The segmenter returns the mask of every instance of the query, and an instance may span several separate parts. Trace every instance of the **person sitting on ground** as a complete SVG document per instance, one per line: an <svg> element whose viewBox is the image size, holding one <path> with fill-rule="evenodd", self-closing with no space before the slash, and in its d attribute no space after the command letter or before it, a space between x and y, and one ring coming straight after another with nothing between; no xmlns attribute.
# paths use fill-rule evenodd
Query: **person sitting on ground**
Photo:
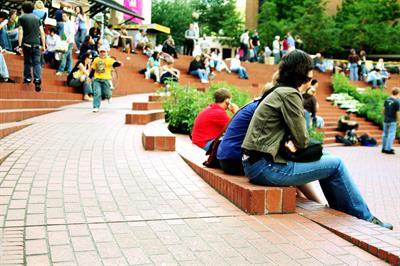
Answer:
<svg viewBox="0 0 400 266"><path fill-rule="evenodd" d="M8 21L8 15L6 12L2 11L0 11L0 46L2 46L4 50L12 51L12 46L11 42L9 38L7 27Z"/></svg>
<svg viewBox="0 0 400 266"><path fill-rule="evenodd" d="M307 129L309 129L313 127L322 128L323 128L324 124L324 121L322 117L316 115L317 111L318 111L319 105L316 98L316 94L318 85L318 81L314 78L311 82L311 86L303 93L303 103L306 122Z"/></svg>
<svg viewBox="0 0 400 266"><path fill-rule="evenodd" d="M383 87L384 83L383 78L379 70L375 68L374 68L367 74L367 78L366 80L368 84L372 85L372 89L373 88Z"/></svg>
<svg viewBox="0 0 400 266"><path fill-rule="evenodd" d="M95 43L93 39L90 35L87 35L84 40L81 46L80 50L80 54L79 59L81 59L81 56L85 55L88 51L89 52L91 53L93 58L97 57L98 55L97 49L95 47Z"/></svg>
<svg viewBox="0 0 400 266"><path fill-rule="evenodd" d="M145 47L149 45L150 42L147 36L145 29L140 29L138 33L136 33L135 38L135 49L143 49L143 51Z"/></svg>
<svg viewBox="0 0 400 266"><path fill-rule="evenodd" d="M229 73L231 73L231 71L226 64L223 59L219 49L217 48L215 48L211 53L210 58L211 56L210 63L211 67L215 68L218 72L220 72L224 70Z"/></svg>
<svg viewBox="0 0 400 266"><path fill-rule="evenodd" d="M346 75L347 68L346 64L339 61L336 61L334 65L333 72L333 74L339 74Z"/></svg>
<svg viewBox="0 0 400 266"><path fill-rule="evenodd" d="M346 132L350 130L354 130L358 129L358 122L354 120L351 119L351 112L347 112L346 115L341 116L339 119L337 127L337 130L342 132Z"/></svg>
<svg viewBox="0 0 400 266"><path fill-rule="evenodd" d="M104 30L104 38L107 40L111 47L117 47L118 45L120 34L116 31L113 29L113 25L112 24L108 24L106 28Z"/></svg>
<svg viewBox="0 0 400 266"><path fill-rule="evenodd" d="M324 63L324 61L322 57L321 53L316 53L316 55L313 60L313 64L315 69L318 69L321 73L325 73L326 71L326 67Z"/></svg>
<svg viewBox="0 0 400 266"><path fill-rule="evenodd" d="M7 26L8 36L12 46L13 50L15 49L18 43L18 22L19 18L17 15L17 10L15 9L11 9L9 13L8 21Z"/></svg>
<svg viewBox="0 0 400 266"><path fill-rule="evenodd" d="M168 81L178 82L180 77L180 72L178 69L174 68L174 60L168 59L170 60L166 60L166 65L165 63L162 67L162 70L160 80L161 83L164 84Z"/></svg>
<svg viewBox="0 0 400 266"><path fill-rule="evenodd" d="M158 52L154 52L150 58L149 59L146 65L145 79L150 79L151 75L154 75L157 83L160 83L161 71L161 62L160 55Z"/></svg>
<svg viewBox="0 0 400 266"><path fill-rule="evenodd" d="M122 25L121 28L120 32L120 36L122 44L122 50L123 52L127 52L130 51L131 53L135 53L133 39L133 37L129 35L127 29L125 25Z"/></svg>
<svg viewBox="0 0 400 266"><path fill-rule="evenodd" d="M101 34L101 29L99 27L99 23L96 21L95 20L93 27L89 29L89 35L93 38L94 42L98 42L96 41L100 38Z"/></svg>
<svg viewBox="0 0 400 266"><path fill-rule="evenodd" d="M278 87L266 97L258 106L252 118L242 146L244 154L242 160L244 171L251 184L266 186L297 186L318 180L330 207L337 210L384 227L393 230L393 225L380 221L370 211L367 204L360 193L344 163L339 157L332 154L323 154L319 160L310 162L299 162L289 161L280 153L281 143L285 143L285 147L293 152L307 148L310 140L305 124L302 97L299 90L304 84L311 83L313 71L312 57L300 50L294 50L283 57L279 67ZM288 133L292 136L291 140L284 142L284 138Z"/></svg>
<svg viewBox="0 0 400 266"><path fill-rule="evenodd" d="M386 79L387 81L390 77L390 74L385 67L383 58L380 58L377 63L375 67L378 71L379 70L382 77L383 85L385 88Z"/></svg>
<svg viewBox="0 0 400 266"><path fill-rule="evenodd" d="M246 68L245 68L241 66L240 55L238 54L237 53L235 57L231 59L230 66L230 68L231 72L238 73L240 79L248 79L248 74Z"/></svg>
<svg viewBox="0 0 400 266"><path fill-rule="evenodd" d="M175 46L175 42L173 38L172 39L172 35L168 35L168 38L164 41L162 49L162 51L172 56L176 59L178 58Z"/></svg>
<svg viewBox="0 0 400 266"><path fill-rule="evenodd" d="M206 70L204 65L202 61L201 62L201 57L200 55L196 55L190 64L188 72L189 72L189 74L197 77L200 79L201 83L208 83L209 77Z"/></svg>
<svg viewBox="0 0 400 266"><path fill-rule="evenodd" d="M1 46L0 47L0 82L11 83L15 83L15 81L9 77L9 73L8 69L4 56L5 51L3 50Z"/></svg>
<svg viewBox="0 0 400 266"><path fill-rule="evenodd" d="M56 27L51 27L49 30L49 35L46 36L46 50L43 55L44 57L45 62L48 62L53 69L57 69L59 66L60 62L61 61L56 59L57 46L58 47L61 40L59 36L57 35L57 31Z"/></svg>
<svg viewBox="0 0 400 266"><path fill-rule="evenodd" d="M86 101L93 101L93 98L91 97L93 94L92 88L91 81L89 77L91 70L92 56L90 52L83 54L82 59L77 62L75 66L72 70L67 77L67 84L72 87L82 89L83 93L83 99Z"/></svg>
<svg viewBox="0 0 400 266"><path fill-rule="evenodd" d="M205 150L208 151L213 141L229 122L230 118L226 112L226 110L230 110L234 114L239 110L238 106L231 102L231 94L226 88L221 88L216 90L214 94L214 103L209 105L198 114L196 118L193 126L192 135L192 143Z"/></svg>

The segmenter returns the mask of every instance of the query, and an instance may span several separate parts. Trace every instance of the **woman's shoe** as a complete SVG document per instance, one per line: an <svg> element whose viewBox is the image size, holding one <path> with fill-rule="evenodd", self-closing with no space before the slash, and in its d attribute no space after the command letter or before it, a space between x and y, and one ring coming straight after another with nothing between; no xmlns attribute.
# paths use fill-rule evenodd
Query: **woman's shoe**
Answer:
<svg viewBox="0 0 400 266"><path fill-rule="evenodd" d="M376 217L374 216L371 221L371 223L381 226L390 230L393 230L393 225L389 223L385 223L380 220Z"/></svg>

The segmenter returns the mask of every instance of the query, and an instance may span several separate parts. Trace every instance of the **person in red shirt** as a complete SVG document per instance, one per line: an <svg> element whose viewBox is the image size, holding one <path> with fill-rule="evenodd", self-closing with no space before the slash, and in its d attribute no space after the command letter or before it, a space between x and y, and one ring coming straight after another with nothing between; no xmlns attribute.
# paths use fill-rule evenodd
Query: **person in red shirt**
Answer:
<svg viewBox="0 0 400 266"><path fill-rule="evenodd" d="M215 139L228 123L230 119L226 112L228 109L234 114L239 110L238 106L231 102L231 94L226 88L222 88L217 90L214 94L215 103L211 104L201 111L197 116L193 126L192 135L192 143L207 151L211 145L214 139Z"/></svg>

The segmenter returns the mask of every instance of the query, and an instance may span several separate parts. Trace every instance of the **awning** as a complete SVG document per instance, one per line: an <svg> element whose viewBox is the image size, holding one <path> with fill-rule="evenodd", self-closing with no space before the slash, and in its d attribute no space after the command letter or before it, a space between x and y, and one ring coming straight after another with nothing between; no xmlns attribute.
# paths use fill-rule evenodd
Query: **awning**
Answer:
<svg viewBox="0 0 400 266"><path fill-rule="evenodd" d="M126 29L131 30L135 30L144 29L150 32L160 32L168 34L170 34L170 28L165 26L153 23L154 24L148 24L130 25L125 25ZM115 29L119 29L122 27L120 26L114 26Z"/></svg>
<svg viewBox="0 0 400 266"><path fill-rule="evenodd" d="M137 14L120 4L112 0L107 0L109 1L103 0L89 0L90 6L88 12L90 15L92 17L101 12L105 11L109 8L128 15L137 18L144 20L145 19L141 16Z"/></svg>

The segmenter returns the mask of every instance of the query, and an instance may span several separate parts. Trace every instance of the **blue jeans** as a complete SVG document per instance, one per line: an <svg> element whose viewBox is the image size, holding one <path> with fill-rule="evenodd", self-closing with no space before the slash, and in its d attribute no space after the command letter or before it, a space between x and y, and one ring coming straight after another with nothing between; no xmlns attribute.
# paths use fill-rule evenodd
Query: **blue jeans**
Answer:
<svg viewBox="0 0 400 266"><path fill-rule="evenodd" d="M64 53L59 67L58 70L58 72L64 72L66 67L69 74L71 72L73 67L72 66L72 55L73 43L70 43L68 46L68 50Z"/></svg>
<svg viewBox="0 0 400 266"><path fill-rule="evenodd" d="M280 60L280 53L279 52L277 53L273 53L274 57L274 64L279 64Z"/></svg>
<svg viewBox="0 0 400 266"><path fill-rule="evenodd" d="M80 79L77 79L73 78L73 79L69 81L68 85L75 88L82 88L83 94L84 95L86 95L93 94L91 82L90 84L89 81L87 77L86 77L84 81L82 83Z"/></svg>
<svg viewBox="0 0 400 266"><path fill-rule="evenodd" d="M33 72L34 80L37 81L41 81L41 71L42 73L41 58L40 48L39 46L29 47L22 45L24 58L24 80L32 80L32 75L31 70L33 66Z"/></svg>
<svg viewBox="0 0 400 266"><path fill-rule="evenodd" d="M383 85L383 81L380 79L374 79L368 82L368 83L372 85L373 88L378 88L376 87L381 86Z"/></svg>
<svg viewBox="0 0 400 266"><path fill-rule="evenodd" d="M190 73L191 75L196 76L201 80L208 81L208 75L206 71L201 69L197 69L199 70L191 71Z"/></svg>
<svg viewBox="0 0 400 266"><path fill-rule="evenodd" d="M326 72L326 68L324 64L320 63L316 63L315 66L320 72L325 73Z"/></svg>
<svg viewBox="0 0 400 266"><path fill-rule="evenodd" d="M94 79L92 86L93 92L93 108L100 108L102 97L109 99L112 97L112 92L110 84L110 80L108 80Z"/></svg>
<svg viewBox="0 0 400 266"><path fill-rule="evenodd" d="M232 72L237 73L238 73L240 78L243 79L248 79L248 75L246 69L243 67L238 67L240 68L232 69L231 70Z"/></svg>
<svg viewBox="0 0 400 266"><path fill-rule="evenodd" d="M275 163L269 160L262 158L255 162L250 163L249 159L242 161L245 174L253 184L268 186L299 186L313 181L318 180L326 198L331 208L341 211L367 221L371 221L373 217L367 205L342 160L337 156L330 154L324 154L319 161L304 163L292 162L290 161L286 164Z"/></svg>
<svg viewBox="0 0 400 266"><path fill-rule="evenodd" d="M4 79L8 79L9 78L9 74L8 70L4 57L2 53L0 53L0 77Z"/></svg>
<svg viewBox="0 0 400 266"><path fill-rule="evenodd" d="M351 63L350 66L350 75L349 79L352 80L358 80L358 64L356 63Z"/></svg>
<svg viewBox="0 0 400 266"><path fill-rule="evenodd" d="M307 129L309 129L310 128L312 124L311 117L311 113L306 110L304 110L304 115Z"/></svg>
<svg viewBox="0 0 400 266"><path fill-rule="evenodd" d="M0 31L0 46L5 49L11 51L12 51L12 45L8 35L7 28L6 24Z"/></svg>
<svg viewBox="0 0 400 266"><path fill-rule="evenodd" d="M78 51L80 51L81 44L82 44L84 40L86 35L87 29L79 29L76 33L75 37L75 41L76 45Z"/></svg>
<svg viewBox="0 0 400 266"><path fill-rule="evenodd" d="M396 131L397 127L397 123L396 122L392 122L388 123L384 122L383 125L382 145L382 150L384 150L388 151L392 149L392 146L395 139Z"/></svg>

